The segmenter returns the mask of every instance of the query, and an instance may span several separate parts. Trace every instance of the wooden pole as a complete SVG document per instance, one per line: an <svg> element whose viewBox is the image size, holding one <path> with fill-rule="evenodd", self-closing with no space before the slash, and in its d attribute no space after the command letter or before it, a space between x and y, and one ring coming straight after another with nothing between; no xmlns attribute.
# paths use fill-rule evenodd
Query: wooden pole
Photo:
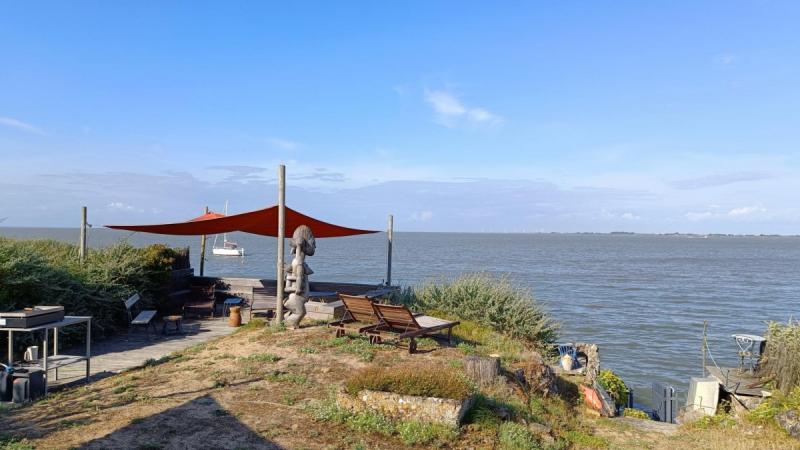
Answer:
<svg viewBox="0 0 800 450"><path fill-rule="evenodd" d="M703 327L702 352L702 377L706 377L706 362L707 340L707 328L708 322L704 321Z"/></svg>
<svg viewBox="0 0 800 450"><path fill-rule="evenodd" d="M86 256L87 242L87 207L83 206L81 209L81 224L80 231L79 254L79 260L82 265L85 260Z"/></svg>
<svg viewBox="0 0 800 450"><path fill-rule="evenodd" d="M205 260L206 248L207 236L202 234L201 239L201 247L199 267L199 274L201 277L204 276L204 264ZM208 214L209 210L207 205L204 210L204 214Z"/></svg>
<svg viewBox="0 0 800 450"><path fill-rule="evenodd" d="M387 244L388 248L387 257L387 268L386 285L391 286L392 259L393 245L393 215L390 214L388 218Z"/></svg>
<svg viewBox="0 0 800 450"><path fill-rule="evenodd" d="M277 254L276 301L276 315L277 323L281 324L283 320L284 277L284 249L285 227L285 165L279 165L278 172L278 240Z"/></svg>

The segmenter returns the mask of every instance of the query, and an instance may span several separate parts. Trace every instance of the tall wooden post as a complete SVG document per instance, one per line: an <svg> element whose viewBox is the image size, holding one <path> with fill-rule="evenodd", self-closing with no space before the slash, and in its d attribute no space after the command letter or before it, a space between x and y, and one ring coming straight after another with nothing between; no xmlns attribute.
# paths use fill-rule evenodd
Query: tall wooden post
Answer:
<svg viewBox="0 0 800 450"><path fill-rule="evenodd" d="M387 257L387 266L386 285L391 286L392 259L393 233L393 215L390 214L388 218L387 244L388 248Z"/></svg>
<svg viewBox="0 0 800 450"><path fill-rule="evenodd" d="M87 207L83 206L81 209L81 225L80 230L79 253L79 260L82 265L85 260L87 252Z"/></svg>
<svg viewBox="0 0 800 450"><path fill-rule="evenodd" d="M277 267L277 273L276 282L277 286L276 293L276 316L278 325L283 322L284 277L284 249L285 227L285 165L279 165L278 172L278 228Z"/></svg>
<svg viewBox="0 0 800 450"><path fill-rule="evenodd" d="M202 234L201 239L201 248L200 255L199 270L199 274L201 277L204 276L204 264L205 260L206 248L207 236ZM207 205L204 210L204 214L208 214L209 210Z"/></svg>

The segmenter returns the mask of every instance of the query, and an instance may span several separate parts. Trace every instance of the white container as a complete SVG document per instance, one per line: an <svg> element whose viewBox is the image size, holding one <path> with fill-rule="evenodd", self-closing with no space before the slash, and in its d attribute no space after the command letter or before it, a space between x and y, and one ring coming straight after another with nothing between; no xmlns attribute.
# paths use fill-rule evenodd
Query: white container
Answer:
<svg viewBox="0 0 800 450"><path fill-rule="evenodd" d="M23 358L26 362L30 362L37 361L39 358L39 347L37 346L29 346L24 353Z"/></svg>
<svg viewBox="0 0 800 450"><path fill-rule="evenodd" d="M571 355L567 354L565 354L561 356L560 363L563 370L567 371L571 371L574 365L574 361Z"/></svg>
<svg viewBox="0 0 800 450"><path fill-rule="evenodd" d="M704 378L691 378L689 392L687 398L687 407L692 410L697 410L701 411L706 415L714 415L717 409L719 398L719 391L720 387L719 382L716 378L710 377Z"/></svg>

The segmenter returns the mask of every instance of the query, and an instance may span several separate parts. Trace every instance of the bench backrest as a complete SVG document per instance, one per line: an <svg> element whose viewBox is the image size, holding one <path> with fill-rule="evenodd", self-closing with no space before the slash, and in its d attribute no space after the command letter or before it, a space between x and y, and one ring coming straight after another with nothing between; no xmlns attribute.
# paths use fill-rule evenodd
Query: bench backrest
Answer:
<svg viewBox="0 0 800 450"><path fill-rule="evenodd" d="M356 296L341 294L337 294L344 304L346 311L344 319L351 318L358 322L370 324L380 322L373 308L373 302L370 298L363 296Z"/></svg>
<svg viewBox="0 0 800 450"><path fill-rule="evenodd" d="M417 330L422 328L417 322L411 312L406 306L398 305L386 305L376 303L372 305L375 312L379 319L392 328L406 331Z"/></svg>
<svg viewBox="0 0 800 450"><path fill-rule="evenodd" d="M130 313L130 311L140 299L140 295L137 293L130 297L126 300L124 300L124 303L126 308Z"/></svg>

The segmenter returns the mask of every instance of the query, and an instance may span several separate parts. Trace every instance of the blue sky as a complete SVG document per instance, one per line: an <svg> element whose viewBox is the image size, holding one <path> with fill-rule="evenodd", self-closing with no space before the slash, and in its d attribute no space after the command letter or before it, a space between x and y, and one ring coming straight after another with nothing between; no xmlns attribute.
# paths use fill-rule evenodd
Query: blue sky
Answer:
<svg viewBox="0 0 800 450"><path fill-rule="evenodd" d="M800 2L570 2L282 2L3 2L0 17L0 217L4 226L75 226L80 205L89 206L91 223L148 223L189 219L207 204L218 210L230 199L232 213L274 204L276 165L287 164L289 206L344 225L383 228L387 213L394 213L400 231L587 231L800 233L800 90Z"/></svg>

